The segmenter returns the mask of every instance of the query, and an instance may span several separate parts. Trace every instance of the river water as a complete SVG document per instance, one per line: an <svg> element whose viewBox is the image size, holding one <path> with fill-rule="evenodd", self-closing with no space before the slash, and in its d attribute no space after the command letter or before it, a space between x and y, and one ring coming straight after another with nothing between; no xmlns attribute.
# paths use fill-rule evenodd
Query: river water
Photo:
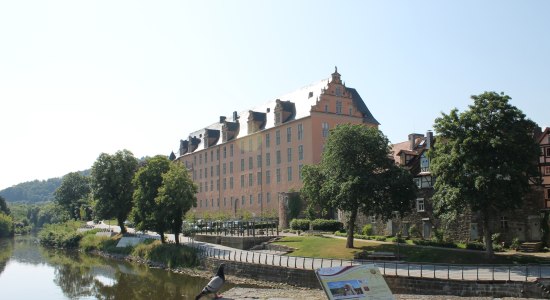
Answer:
<svg viewBox="0 0 550 300"><path fill-rule="evenodd" d="M0 239L0 299L37 299L48 300L71 299L168 299L193 299L207 283L208 279L193 277L161 270L73 251L47 249L39 245L35 237L23 236L12 239ZM234 287L226 283L222 291Z"/></svg>

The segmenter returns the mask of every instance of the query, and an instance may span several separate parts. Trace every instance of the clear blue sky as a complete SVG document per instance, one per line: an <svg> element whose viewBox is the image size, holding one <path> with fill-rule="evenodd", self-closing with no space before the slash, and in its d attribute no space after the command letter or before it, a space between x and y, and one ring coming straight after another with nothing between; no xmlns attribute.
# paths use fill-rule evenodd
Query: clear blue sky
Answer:
<svg viewBox="0 0 550 300"><path fill-rule="evenodd" d="M101 152L111 153L127 148L138 157L170 153L191 132L218 120L219 116L247 109L329 76L337 65L347 86L356 88L390 140L395 143L406 140L408 133L431 130L435 117L456 107L463 111L470 102L470 95L491 91L504 92L512 97L512 103L541 126L549 126L550 58L550 1L182 1L68 1L18 0L0 2L0 189L25 181L61 176L69 172L89 168Z"/></svg>

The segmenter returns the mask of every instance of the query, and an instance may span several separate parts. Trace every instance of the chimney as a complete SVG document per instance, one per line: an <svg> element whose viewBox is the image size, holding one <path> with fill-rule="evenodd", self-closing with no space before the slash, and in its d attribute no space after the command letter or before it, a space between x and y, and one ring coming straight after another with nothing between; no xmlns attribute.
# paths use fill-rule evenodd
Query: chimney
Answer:
<svg viewBox="0 0 550 300"><path fill-rule="evenodd" d="M409 150L414 150L414 149L416 145L416 139L424 137L422 134L414 133L412 133L408 135L409 146Z"/></svg>
<svg viewBox="0 0 550 300"><path fill-rule="evenodd" d="M238 118L237 111L234 111L233 114L233 122L236 122Z"/></svg>
<svg viewBox="0 0 550 300"><path fill-rule="evenodd" d="M219 123L224 123L226 119L226 116L220 116L219 121Z"/></svg>
<svg viewBox="0 0 550 300"><path fill-rule="evenodd" d="M433 142L433 132L430 130L428 130L426 134L426 149L431 149Z"/></svg>

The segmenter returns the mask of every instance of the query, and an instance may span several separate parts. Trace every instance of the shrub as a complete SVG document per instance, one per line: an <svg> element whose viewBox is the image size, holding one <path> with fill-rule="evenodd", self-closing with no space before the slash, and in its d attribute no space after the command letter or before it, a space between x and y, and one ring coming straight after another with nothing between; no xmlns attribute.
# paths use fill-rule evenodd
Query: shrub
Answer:
<svg viewBox="0 0 550 300"><path fill-rule="evenodd" d="M310 222L308 219L294 219L290 222L290 226L292 230L309 230Z"/></svg>
<svg viewBox="0 0 550 300"><path fill-rule="evenodd" d="M374 239L377 241L386 241L387 238L383 236L378 236Z"/></svg>
<svg viewBox="0 0 550 300"><path fill-rule="evenodd" d="M500 243L501 241L501 233L494 233L493 235L492 233L491 240L494 245L495 244Z"/></svg>
<svg viewBox="0 0 550 300"><path fill-rule="evenodd" d="M470 242L466 244L466 249L473 250L478 250L482 251L486 250L484 244L480 242Z"/></svg>
<svg viewBox="0 0 550 300"><path fill-rule="evenodd" d="M49 224L43 227L43 229L38 233L40 243L46 246L60 248L74 248L78 247L79 243L83 236L83 234L75 232L77 228L80 227L80 222L71 221L66 223L58 224Z"/></svg>
<svg viewBox="0 0 550 300"><path fill-rule="evenodd" d="M363 226L362 230L362 234L365 235L373 235L373 231L372 224L367 224Z"/></svg>
<svg viewBox="0 0 550 300"><path fill-rule="evenodd" d="M3 213L4 212L0 212L0 237L9 237L13 236L14 232L14 225L12 217Z"/></svg>
<svg viewBox="0 0 550 300"><path fill-rule="evenodd" d="M133 255L152 261L163 263L170 268L181 267L190 267L197 266L199 262L198 257L195 250L185 246L173 244L162 244L157 240L146 242L137 245L132 252Z"/></svg>
<svg viewBox="0 0 550 300"><path fill-rule="evenodd" d="M325 231L329 231L331 232L335 231L340 230L343 228L343 223L336 220L316 219L311 222L311 226L313 230Z"/></svg>
<svg viewBox="0 0 550 300"><path fill-rule="evenodd" d="M519 248L521 244L521 241L520 243L519 238L515 237L515 239L514 237L510 246L510 248L515 250L519 249Z"/></svg>
<svg viewBox="0 0 550 300"><path fill-rule="evenodd" d="M444 231L441 229L434 229L433 232L433 240L437 243L443 243L444 241Z"/></svg>
<svg viewBox="0 0 550 300"><path fill-rule="evenodd" d="M411 237L420 238L422 237L422 235L419 228L415 225L417 224L413 224L409 229L409 235L410 233Z"/></svg>
<svg viewBox="0 0 550 300"><path fill-rule="evenodd" d="M439 242L435 240L422 240L418 239L420 240L413 240L413 243L416 245L427 246L437 247L452 248L456 248L458 247L457 244L456 244L452 242L444 242L446 241Z"/></svg>
<svg viewBox="0 0 550 300"><path fill-rule="evenodd" d="M103 250L103 246L106 241L110 239L109 237L103 236L98 236L91 234L86 234L81 240L79 244L79 247L85 251L98 250Z"/></svg>

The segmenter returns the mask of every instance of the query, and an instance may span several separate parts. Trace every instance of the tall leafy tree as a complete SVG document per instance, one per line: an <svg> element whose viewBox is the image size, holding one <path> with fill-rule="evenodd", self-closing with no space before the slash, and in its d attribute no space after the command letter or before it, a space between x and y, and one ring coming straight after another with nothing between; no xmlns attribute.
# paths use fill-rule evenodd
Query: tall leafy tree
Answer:
<svg viewBox="0 0 550 300"><path fill-rule="evenodd" d="M163 181L162 186L160 187L158 195L155 200L158 205L163 208L162 213L162 217L167 220L173 233L175 234L175 240L178 245L179 243L179 234L181 232L184 216L197 202L196 195L198 191L196 184L192 181L186 168L181 163L172 163L168 172L162 175Z"/></svg>
<svg viewBox="0 0 550 300"><path fill-rule="evenodd" d="M493 256L490 225L495 215L500 212L513 210L521 206L522 198L529 189L529 179L537 175L536 162L540 151L534 140L533 135L536 124L530 120L517 108L509 103L510 97L496 92L486 92L476 96L472 96L473 102L466 111L460 113L454 108L448 115L444 114L435 120L434 127L438 134L437 144L431 154L431 171L436 178L434 200L435 211L447 218L452 218L467 208L480 214L488 258Z"/></svg>
<svg viewBox="0 0 550 300"><path fill-rule="evenodd" d="M54 193L56 203L63 207L73 219L77 220L80 216L80 208L88 202L88 196L91 190L90 185L90 177L84 176L77 172L71 172L63 177L61 184Z"/></svg>
<svg viewBox="0 0 550 300"><path fill-rule="evenodd" d="M304 183L302 192L309 200L324 207L335 208L347 213L347 248L353 248L353 238L355 223L358 213L375 214L386 219L391 217L394 212L404 213L410 210L416 193L416 187L409 172L394 164L390 157L390 145L388 140L379 129L360 125L345 124L337 126L331 131L326 143L321 162L318 166L305 166L303 171Z"/></svg>
<svg viewBox="0 0 550 300"><path fill-rule="evenodd" d="M162 212L165 208L156 203L155 199L162 184L163 179L162 175L170 169L171 162L164 156L159 155L152 158L147 159L142 167L138 170L133 179L135 190L133 195L134 203L132 211L132 218L135 223L136 229L141 230L153 230L160 234L161 240L164 244L165 238L164 234L168 229L168 222L162 216Z"/></svg>
<svg viewBox="0 0 550 300"><path fill-rule="evenodd" d="M132 180L137 169L138 161L130 151L126 150L118 151L113 155L102 153L94 163L92 167L91 178L92 191L95 202L94 213L101 218L116 218L122 234L126 232L124 222L127 218L132 208L132 197L134 190Z"/></svg>

